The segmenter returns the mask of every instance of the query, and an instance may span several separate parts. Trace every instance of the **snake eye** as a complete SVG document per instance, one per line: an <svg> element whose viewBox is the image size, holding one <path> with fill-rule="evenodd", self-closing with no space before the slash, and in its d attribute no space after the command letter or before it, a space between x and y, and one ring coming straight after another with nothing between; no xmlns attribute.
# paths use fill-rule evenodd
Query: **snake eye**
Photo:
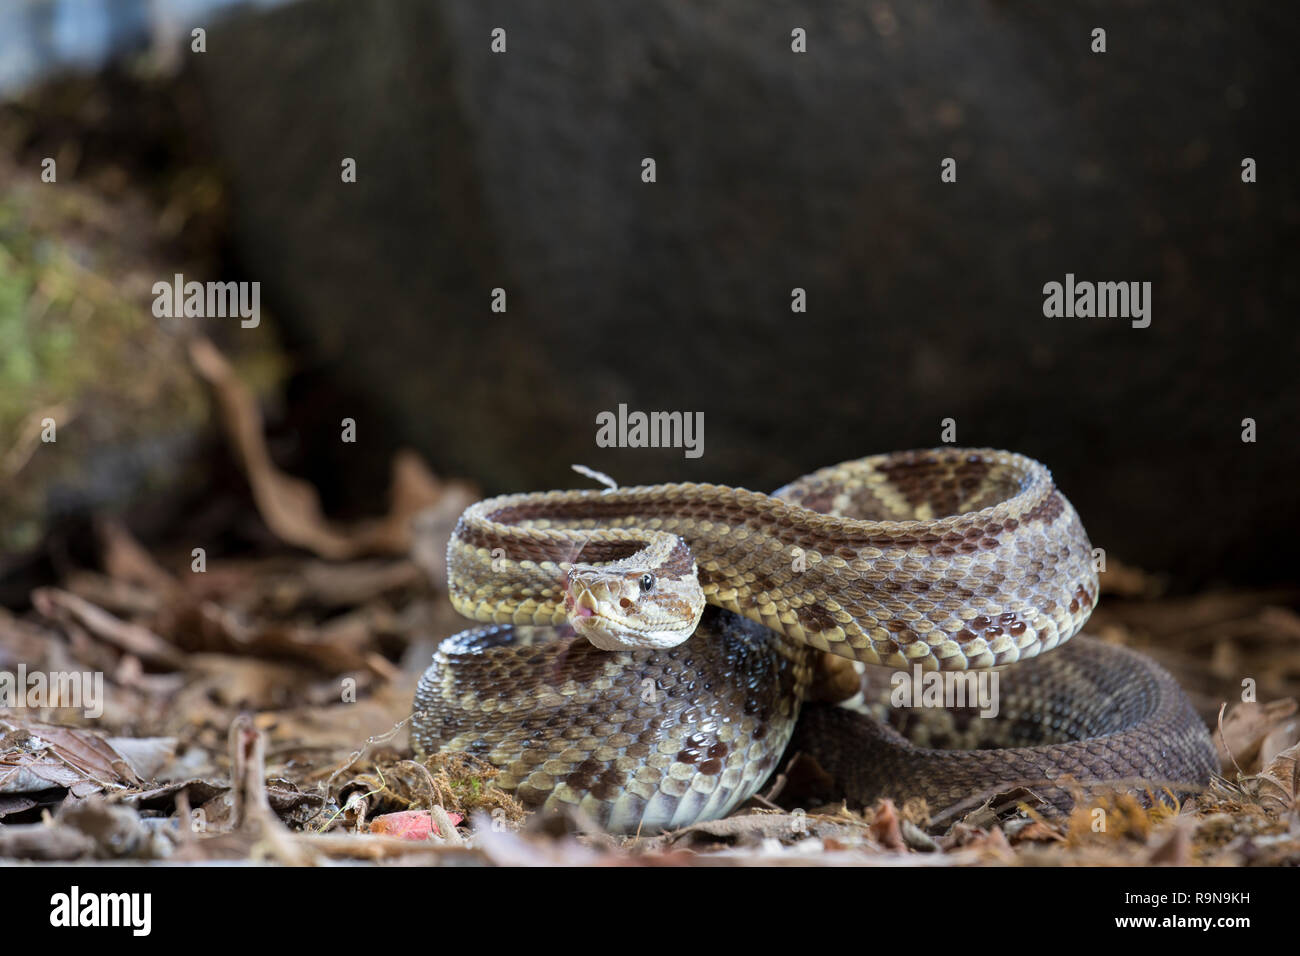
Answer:
<svg viewBox="0 0 1300 956"><path fill-rule="evenodd" d="M640 577L639 584L642 592L647 593L654 589L655 583L655 576L649 573L645 573Z"/></svg>

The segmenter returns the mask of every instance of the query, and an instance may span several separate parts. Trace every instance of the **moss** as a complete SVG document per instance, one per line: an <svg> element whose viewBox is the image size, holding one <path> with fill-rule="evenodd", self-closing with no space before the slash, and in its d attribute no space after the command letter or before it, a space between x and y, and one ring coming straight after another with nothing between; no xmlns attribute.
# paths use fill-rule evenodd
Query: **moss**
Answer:
<svg viewBox="0 0 1300 956"><path fill-rule="evenodd" d="M0 483L7 491L0 499L0 552L24 551L39 542L53 500L62 508L114 508L143 492L158 490L177 478L184 461L184 448L211 419L209 393L190 368L184 345L189 327L152 316L152 283L184 268L157 255L156 220L145 203L109 202L75 185L48 185L0 167L0 180L16 183L0 200ZM241 371L249 370L260 391L282 381L283 365L262 328L239 334L241 350L234 360ZM56 421L57 441L48 445L40 440L41 419L48 416Z"/></svg>

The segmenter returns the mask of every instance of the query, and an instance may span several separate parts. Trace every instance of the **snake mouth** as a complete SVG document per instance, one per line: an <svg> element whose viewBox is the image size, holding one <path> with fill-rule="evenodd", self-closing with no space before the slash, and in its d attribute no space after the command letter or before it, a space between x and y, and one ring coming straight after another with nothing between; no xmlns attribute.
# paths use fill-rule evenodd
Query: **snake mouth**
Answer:
<svg viewBox="0 0 1300 956"><path fill-rule="evenodd" d="M618 597L605 583L599 581L592 583L570 580L566 589L564 604L569 623L576 634L585 638L593 645L602 650L614 651L673 647L685 641L694 631L694 621L680 628L664 621L660 627L648 626L638 627L617 613ZM621 603L626 607L629 603L625 598Z"/></svg>
<svg viewBox="0 0 1300 956"><path fill-rule="evenodd" d="M580 618L588 618L595 615L599 607L598 600L589 588L577 582L573 582L565 600L566 610Z"/></svg>

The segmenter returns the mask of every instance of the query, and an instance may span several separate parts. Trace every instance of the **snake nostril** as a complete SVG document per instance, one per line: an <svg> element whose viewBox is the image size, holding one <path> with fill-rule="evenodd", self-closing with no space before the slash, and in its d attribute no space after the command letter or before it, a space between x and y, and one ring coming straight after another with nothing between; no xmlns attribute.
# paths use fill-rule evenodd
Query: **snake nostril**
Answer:
<svg viewBox="0 0 1300 956"><path fill-rule="evenodd" d="M629 599L625 597L622 597L619 602L620 606L625 609L631 607L634 603Z"/></svg>

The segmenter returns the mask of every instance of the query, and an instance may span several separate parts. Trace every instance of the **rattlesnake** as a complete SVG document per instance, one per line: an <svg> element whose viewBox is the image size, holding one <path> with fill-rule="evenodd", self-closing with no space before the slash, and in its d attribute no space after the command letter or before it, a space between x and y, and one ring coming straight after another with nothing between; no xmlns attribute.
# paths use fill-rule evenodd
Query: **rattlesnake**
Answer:
<svg viewBox="0 0 1300 956"><path fill-rule="evenodd" d="M919 748L881 725L827 706L808 707L797 744L839 779L841 793L860 803L878 796L923 797L938 811L978 793L1037 787L1048 806L1060 808L1097 780L1193 787L1206 781L1215 763L1207 732L1171 678L1146 658L1083 638L1037 661L1026 660L1065 644L1082 628L1099 594L1092 547L1075 512L1041 464L1008 451L941 449L875 456L823 469L768 495L723 486L693 483L512 495L481 501L464 512L448 545L449 596L458 612L492 624L445 640L417 689L412 737L417 751L464 750L484 756L503 771L498 780L534 808L576 807L608 830L646 832L723 815L752 795L776 766L817 675L821 651L863 664L945 671L1002 668L1009 688L999 721L977 722L974 745L1012 748L966 751Z"/></svg>

